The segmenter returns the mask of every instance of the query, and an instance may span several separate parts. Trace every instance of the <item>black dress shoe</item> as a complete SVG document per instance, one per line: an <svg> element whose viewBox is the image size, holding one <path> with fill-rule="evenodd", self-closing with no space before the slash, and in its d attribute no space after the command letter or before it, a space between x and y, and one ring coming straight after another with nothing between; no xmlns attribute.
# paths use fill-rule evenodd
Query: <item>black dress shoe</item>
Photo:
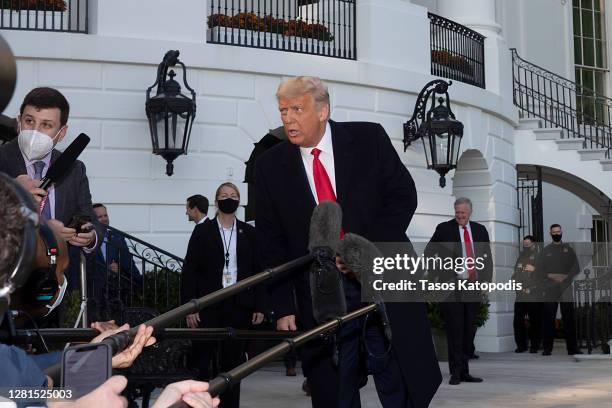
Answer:
<svg viewBox="0 0 612 408"><path fill-rule="evenodd" d="M522 353L528 350L526 349L528 348L519 347L515 349L515 353Z"/></svg>
<svg viewBox="0 0 612 408"><path fill-rule="evenodd" d="M461 379L459 377L451 376L450 381L449 379L449 384L452 385L457 385L461 383Z"/></svg>
<svg viewBox="0 0 612 408"><path fill-rule="evenodd" d="M544 350L542 353L543 356L550 356L551 354L551 350Z"/></svg>
<svg viewBox="0 0 612 408"><path fill-rule="evenodd" d="M469 355L469 359L479 359L480 357L480 356L474 353L474 355L473 353L470 357Z"/></svg>
<svg viewBox="0 0 612 408"><path fill-rule="evenodd" d="M534 354L538 352L538 349L534 348L531 348L529 351L529 353Z"/></svg>
<svg viewBox="0 0 612 408"><path fill-rule="evenodd" d="M568 351L568 355L585 354L580 350L575 350L573 351Z"/></svg>
<svg viewBox="0 0 612 408"><path fill-rule="evenodd" d="M482 378L474 377L468 374L469 375L462 376L461 379L462 382L474 383L478 383L483 382L483 380Z"/></svg>

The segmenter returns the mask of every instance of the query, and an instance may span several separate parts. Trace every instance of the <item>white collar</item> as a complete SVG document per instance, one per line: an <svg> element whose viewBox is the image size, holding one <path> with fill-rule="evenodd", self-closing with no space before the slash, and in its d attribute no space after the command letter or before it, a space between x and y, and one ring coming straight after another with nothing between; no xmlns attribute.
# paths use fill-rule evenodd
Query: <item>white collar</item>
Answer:
<svg viewBox="0 0 612 408"><path fill-rule="evenodd" d="M312 147L300 147L301 154L305 157L312 157L311 151L316 147L319 151L333 155L333 146L331 133L331 129L328 121L326 124L325 131L323 136L317 145L318 146Z"/></svg>

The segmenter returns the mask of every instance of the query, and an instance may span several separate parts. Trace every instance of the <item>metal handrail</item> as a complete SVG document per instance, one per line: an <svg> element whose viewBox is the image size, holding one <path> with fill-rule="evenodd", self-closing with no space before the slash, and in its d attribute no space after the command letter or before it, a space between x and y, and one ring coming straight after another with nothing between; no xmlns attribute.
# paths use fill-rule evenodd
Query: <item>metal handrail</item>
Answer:
<svg viewBox="0 0 612 408"><path fill-rule="evenodd" d="M555 127L563 129L562 137L573 138L584 138L583 148L606 148L606 157L610 157L610 149L612 149L612 99L600 94L590 89L521 58L516 49L512 48L513 74L513 102L519 109L522 116L542 119L544 127Z"/></svg>

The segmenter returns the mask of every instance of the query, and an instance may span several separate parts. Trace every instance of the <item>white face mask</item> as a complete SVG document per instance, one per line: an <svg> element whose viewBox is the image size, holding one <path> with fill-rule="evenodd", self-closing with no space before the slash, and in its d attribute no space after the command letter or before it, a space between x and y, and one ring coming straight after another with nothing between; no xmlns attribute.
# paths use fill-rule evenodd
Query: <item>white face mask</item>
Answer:
<svg viewBox="0 0 612 408"><path fill-rule="evenodd" d="M29 161L38 160L42 159L50 153L54 146L53 141L62 129L62 126L54 138L36 130L21 130L18 137L18 144L22 152Z"/></svg>
<svg viewBox="0 0 612 408"><path fill-rule="evenodd" d="M45 315L45 316L49 315L52 311L60 305L62 301L66 291L67 287L67 279L68 278L64 277L64 283L60 286L58 287L60 291L60 292L55 301L52 305L44 305L49 309L48 311Z"/></svg>

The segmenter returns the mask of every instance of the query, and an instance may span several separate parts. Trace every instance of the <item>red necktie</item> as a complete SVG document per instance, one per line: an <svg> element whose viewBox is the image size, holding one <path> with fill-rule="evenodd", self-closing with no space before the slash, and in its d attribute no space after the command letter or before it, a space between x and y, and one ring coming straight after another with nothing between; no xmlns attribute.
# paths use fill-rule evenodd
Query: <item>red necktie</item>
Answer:
<svg viewBox="0 0 612 408"><path fill-rule="evenodd" d="M470 264L473 265L474 260L474 256L472 244L469 233L466 227L467 226L463 226L463 233L466 251L467 258L471 260ZM476 273L472 265L472 267L468 269L468 280L472 281L476 281Z"/></svg>
<svg viewBox="0 0 612 408"><path fill-rule="evenodd" d="M330 179L322 163L319 158L321 150L315 148L310 152L314 156L313 163L313 174L315 186L317 197L319 202L326 201L326 200L336 202L336 196L333 189Z"/></svg>
<svg viewBox="0 0 612 408"><path fill-rule="evenodd" d="M326 200L336 202L337 200L328 174L319 158L321 150L315 148L310 152L314 156L313 163L313 175L316 192L319 203ZM344 238L344 232L342 228L340 238Z"/></svg>

